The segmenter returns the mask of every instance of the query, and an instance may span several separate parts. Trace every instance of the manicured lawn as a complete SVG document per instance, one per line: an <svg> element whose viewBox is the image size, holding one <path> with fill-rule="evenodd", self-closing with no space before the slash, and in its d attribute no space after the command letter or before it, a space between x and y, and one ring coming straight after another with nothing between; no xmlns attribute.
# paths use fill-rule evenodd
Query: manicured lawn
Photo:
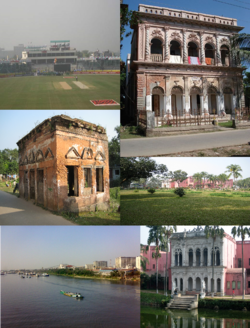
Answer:
<svg viewBox="0 0 250 328"><path fill-rule="evenodd" d="M180 197L176 195L171 191L157 190L154 194L150 194L145 190L139 190L139 193L132 190L121 190L121 225L160 225L165 224L186 225L190 224L194 225L223 224L245 224L250 224L250 192L203 191L188 191L184 197ZM216 192L219 196L215 196Z"/></svg>
<svg viewBox="0 0 250 328"><path fill-rule="evenodd" d="M228 128L232 128L232 121L230 121L226 122L218 123L219 126Z"/></svg>
<svg viewBox="0 0 250 328"><path fill-rule="evenodd" d="M76 79L64 78L61 76L33 76L9 78L4 78L0 79L0 109L119 109L121 105L111 106L94 106L89 100L97 100L112 99L119 103L120 103L120 75L84 75L82 76L78 76L78 81L79 81L90 89L81 89L73 83ZM59 82L66 82L72 89L68 90L64 90Z"/></svg>

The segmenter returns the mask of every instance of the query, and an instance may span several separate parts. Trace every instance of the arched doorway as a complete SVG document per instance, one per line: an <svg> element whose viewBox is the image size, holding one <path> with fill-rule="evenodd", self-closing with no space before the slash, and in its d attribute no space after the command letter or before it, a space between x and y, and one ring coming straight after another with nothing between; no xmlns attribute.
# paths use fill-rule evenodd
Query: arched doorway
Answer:
<svg viewBox="0 0 250 328"><path fill-rule="evenodd" d="M163 58L163 44L161 40L156 38L155 38L151 40L151 60L154 62L162 62Z"/></svg>
<svg viewBox="0 0 250 328"><path fill-rule="evenodd" d="M206 277L204 278L205 286L205 290L207 293L208 289L208 278Z"/></svg>
<svg viewBox="0 0 250 328"><path fill-rule="evenodd" d="M201 291L201 280L198 276L196 279L196 291Z"/></svg>
<svg viewBox="0 0 250 328"><path fill-rule="evenodd" d="M188 56L194 57L198 57L198 45L197 47L196 43L192 42L189 42L188 45Z"/></svg>
<svg viewBox="0 0 250 328"><path fill-rule="evenodd" d="M169 62L172 63L182 63L181 46L179 42L175 40L172 40L170 43L170 58Z"/></svg>
<svg viewBox="0 0 250 328"><path fill-rule="evenodd" d="M188 280L188 291L192 291L193 289L193 279L190 277Z"/></svg>
<svg viewBox="0 0 250 328"><path fill-rule="evenodd" d="M233 93L231 88L227 87L226 88L225 87L223 91L224 97L224 105L226 114L232 114L232 99Z"/></svg>
<svg viewBox="0 0 250 328"><path fill-rule="evenodd" d="M157 86L152 89L152 111L156 112L155 113L155 116L159 116L162 114L163 116L164 98L164 92L162 88Z"/></svg>
<svg viewBox="0 0 250 328"><path fill-rule="evenodd" d="M190 114L193 115L200 115L201 113L201 109L200 102L201 104L200 97L201 91L197 86L196 88L195 86L191 88L190 93Z"/></svg>
<svg viewBox="0 0 250 328"><path fill-rule="evenodd" d="M210 114L218 114L217 111L217 100L216 102L217 91L214 87L210 87L208 90L208 109Z"/></svg>
<svg viewBox="0 0 250 328"><path fill-rule="evenodd" d="M229 66L230 61L229 54L229 50L228 46L224 45L222 45L220 49L221 53L221 61L223 66Z"/></svg>
<svg viewBox="0 0 250 328"><path fill-rule="evenodd" d="M175 115L183 115L183 92L181 88L177 86L172 88L171 97L172 114Z"/></svg>
<svg viewBox="0 0 250 328"><path fill-rule="evenodd" d="M180 278L180 291L183 291L183 280L184 279Z"/></svg>
<svg viewBox="0 0 250 328"><path fill-rule="evenodd" d="M217 280L217 292L221 292L221 280L219 277Z"/></svg>
<svg viewBox="0 0 250 328"><path fill-rule="evenodd" d="M214 51L215 51L214 47L210 44L206 44L205 47L205 61L207 65L212 65L216 64L214 62Z"/></svg>
<svg viewBox="0 0 250 328"><path fill-rule="evenodd" d="M189 249L189 266L193 266L193 250L191 249Z"/></svg>

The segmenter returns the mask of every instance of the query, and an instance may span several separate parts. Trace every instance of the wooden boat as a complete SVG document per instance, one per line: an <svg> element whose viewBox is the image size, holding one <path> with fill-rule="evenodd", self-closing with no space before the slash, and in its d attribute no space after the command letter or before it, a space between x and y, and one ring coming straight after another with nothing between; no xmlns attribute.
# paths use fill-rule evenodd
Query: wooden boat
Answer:
<svg viewBox="0 0 250 328"><path fill-rule="evenodd" d="M82 298L84 297L79 293L65 292L61 290L60 293L67 296L75 298L79 298L77 299Z"/></svg>

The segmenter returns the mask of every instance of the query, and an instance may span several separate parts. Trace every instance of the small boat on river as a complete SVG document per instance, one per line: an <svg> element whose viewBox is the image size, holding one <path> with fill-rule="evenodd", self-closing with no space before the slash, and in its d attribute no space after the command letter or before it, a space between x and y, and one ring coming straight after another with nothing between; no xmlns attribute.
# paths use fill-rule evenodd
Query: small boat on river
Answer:
<svg viewBox="0 0 250 328"><path fill-rule="evenodd" d="M83 298L83 296L79 293L65 292L61 290L60 293L67 296L80 299L81 298Z"/></svg>

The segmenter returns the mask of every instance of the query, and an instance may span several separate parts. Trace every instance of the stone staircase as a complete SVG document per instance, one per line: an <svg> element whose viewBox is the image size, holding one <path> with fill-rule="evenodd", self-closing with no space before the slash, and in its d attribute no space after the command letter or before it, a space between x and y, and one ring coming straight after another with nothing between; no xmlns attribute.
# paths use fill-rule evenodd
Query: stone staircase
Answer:
<svg viewBox="0 0 250 328"><path fill-rule="evenodd" d="M176 295L178 296L174 296L174 298L170 300L171 301L167 304L167 308L170 309L190 310L196 308L198 308L198 295L190 296L182 296Z"/></svg>

